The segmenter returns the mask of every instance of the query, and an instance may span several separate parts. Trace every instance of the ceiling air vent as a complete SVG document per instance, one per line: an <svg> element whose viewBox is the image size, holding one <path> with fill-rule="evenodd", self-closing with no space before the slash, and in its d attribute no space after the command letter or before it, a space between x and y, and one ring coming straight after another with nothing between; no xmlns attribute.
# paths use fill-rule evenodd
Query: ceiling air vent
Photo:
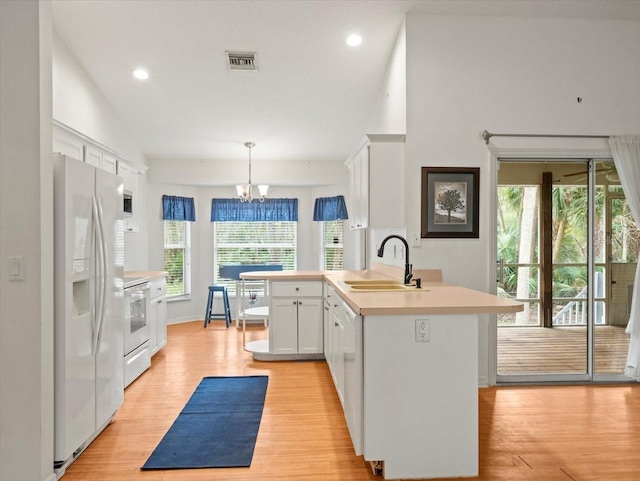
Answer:
<svg viewBox="0 0 640 481"><path fill-rule="evenodd" d="M227 51L227 54L229 70L236 70L253 71L257 70L257 60L255 52L233 52Z"/></svg>

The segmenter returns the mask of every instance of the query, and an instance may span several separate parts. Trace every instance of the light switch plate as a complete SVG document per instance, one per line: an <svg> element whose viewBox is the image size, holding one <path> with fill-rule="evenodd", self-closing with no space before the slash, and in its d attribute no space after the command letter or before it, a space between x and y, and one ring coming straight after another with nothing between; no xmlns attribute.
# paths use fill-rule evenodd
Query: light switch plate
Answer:
<svg viewBox="0 0 640 481"><path fill-rule="evenodd" d="M24 281L24 256L8 256L8 275L9 281Z"/></svg>

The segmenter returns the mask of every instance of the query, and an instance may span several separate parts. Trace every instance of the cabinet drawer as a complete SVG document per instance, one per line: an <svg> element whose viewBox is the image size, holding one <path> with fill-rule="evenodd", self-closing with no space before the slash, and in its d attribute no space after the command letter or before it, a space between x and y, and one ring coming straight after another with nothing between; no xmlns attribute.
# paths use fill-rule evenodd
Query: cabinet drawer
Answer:
<svg viewBox="0 0 640 481"><path fill-rule="evenodd" d="M325 283L325 294L324 298L331 303L335 303L338 299L340 299L333 287Z"/></svg>
<svg viewBox="0 0 640 481"><path fill-rule="evenodd" d="M166 281L167 280L164 279L155 281L150 284L150 298L153 299L161 296L165 296L166 292Z"/></svg>
<svg viewBox="0 0 640 481"><path fill-rule="evenodd" d="M283 282L279 281L277 282L273 282L271 288L271 295L274 297L321 297L323 293L323 281Z"/></svg>

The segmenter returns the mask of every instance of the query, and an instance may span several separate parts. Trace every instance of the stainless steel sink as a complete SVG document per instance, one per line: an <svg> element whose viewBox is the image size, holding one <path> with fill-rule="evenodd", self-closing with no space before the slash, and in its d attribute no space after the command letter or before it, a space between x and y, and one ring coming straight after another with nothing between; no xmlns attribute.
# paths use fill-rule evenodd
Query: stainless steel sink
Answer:
<svg viewBox="0 0 640 481"><path fill-rule="evenodd" d="M379 285L388 286L403 285L401 282L392 280L378 279L373 279L371 280L346 280L342 282L348 286L375 286Z"/></svg>
<svg viewBox="0 0 640 481"><path fill-rule="evenodd" d="M374 291L378 292L391 291L404 291L408 289L416 289L412 286L396 285L356 285L354 286L349 286L349 290L356 292L370 292Z"/></svg>

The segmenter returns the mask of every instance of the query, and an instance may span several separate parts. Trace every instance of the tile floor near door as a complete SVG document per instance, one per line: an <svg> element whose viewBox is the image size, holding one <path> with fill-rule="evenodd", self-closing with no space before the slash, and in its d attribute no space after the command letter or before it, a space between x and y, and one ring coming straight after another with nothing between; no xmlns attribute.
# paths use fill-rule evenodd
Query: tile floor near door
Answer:
<svg viewBox="0 0 640 481"><path fill-rule="evenodd" d="M319 361L297 362L255 362L242 348L242 332L234 327L225 330L224 322L215 322L205 329L199 321L168 326L168 344L152 359L152 367L125 390L125 402L113 422L67 471L62 481L206 481L227 480L360 481L382 479L373 475L362 457L355 456L341 409L326 363ZM511 387L479 389L480 476L477 481L634 481L640 478L640 385L600 386ZM175 419L202 377L214 375L250 375L269 374L267 397L252 464L249 468L204 469L164 471L140 471L141 467ZM265 338L264 328L254 328L247 334L250 339Z"/></svg>

